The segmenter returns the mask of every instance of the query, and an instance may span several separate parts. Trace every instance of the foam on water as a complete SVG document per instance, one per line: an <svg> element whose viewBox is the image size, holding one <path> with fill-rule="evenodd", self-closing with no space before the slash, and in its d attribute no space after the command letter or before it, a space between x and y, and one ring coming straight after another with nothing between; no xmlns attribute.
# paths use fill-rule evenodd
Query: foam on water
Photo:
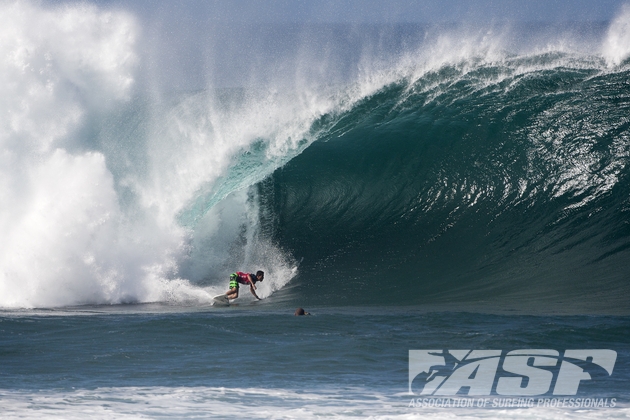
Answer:
<svg viewBox="0 0 630 420"><path fill-rule="evenodd" d="M419 408L409 407L409 398L382 394L360 389L339 389L298 391L279 389L189 387L185 388L150 387L81 389L70 392L42 391L35 393L19 391L2 391L3 417L8 420L48 418L52 419L117 418L126 419L149 418L215 418L282 419L319 419L323 417L339 419L414 419L420 416L435 419L572 419L588 418L601 419L627 418L630 413L630 408L619 406L613 408L585 409L537 408L492 409L468 408Z"/></svg>

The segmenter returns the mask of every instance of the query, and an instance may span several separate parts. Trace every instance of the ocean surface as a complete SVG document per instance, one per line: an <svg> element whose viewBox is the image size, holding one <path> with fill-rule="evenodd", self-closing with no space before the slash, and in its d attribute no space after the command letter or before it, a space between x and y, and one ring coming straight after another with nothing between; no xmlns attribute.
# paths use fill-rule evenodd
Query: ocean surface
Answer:
<svg viewBox="0 0 630 420"><path fill-rule="evenodd" d="M250 418L254 419L377 418L628 418L630 408L630 7L622 8L612 21L578 24L399 25L285 24L214 27L192 26L179 33L168 22L132 9L83 4L0 2L0 375L0 407L3 419L52 418ZM230 272L266 272L257 302L245 287L230 307L213 307L212 296L226 292ZM433 359L427 369L418 368L414 354ZM293 316L299 306L312 315ZM569 381L575 389L555 392ZM441 377L441 389L427 391ZM445 384L457 384L449 395Z"/></svg>

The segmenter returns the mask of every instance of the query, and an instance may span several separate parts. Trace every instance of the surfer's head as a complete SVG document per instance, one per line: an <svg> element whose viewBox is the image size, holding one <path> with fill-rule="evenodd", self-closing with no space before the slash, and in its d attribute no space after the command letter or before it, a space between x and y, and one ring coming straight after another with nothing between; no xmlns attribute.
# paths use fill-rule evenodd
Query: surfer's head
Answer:
<svg viewBox="0 0 630 420"><path fill-rule="evenodd" d="M264 272L259 270L259 271L256 272L256 275L257 281L262 282L264 279Z"/></svg>

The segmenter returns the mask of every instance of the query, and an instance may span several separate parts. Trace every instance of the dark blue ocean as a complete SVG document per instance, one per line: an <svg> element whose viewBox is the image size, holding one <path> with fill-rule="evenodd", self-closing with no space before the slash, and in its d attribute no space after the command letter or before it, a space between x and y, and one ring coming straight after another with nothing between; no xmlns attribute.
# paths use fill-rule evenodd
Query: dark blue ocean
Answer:
<svg viewBox="0 0 630 420"><path fill-rule="evenodd" d="M365 418L628 418L630 409L630 9L623 7L612 21L568 24L243 24L191 24L177 7L160 12L116 4L0 3L0 342L0 407L2 419L51 418L239 418L266 419ZM230 307L214 307L212 297L227 291L229 274L235 271L266 271L255 300L245 286ZM311 314L293 316L299 306Z"/></svg>

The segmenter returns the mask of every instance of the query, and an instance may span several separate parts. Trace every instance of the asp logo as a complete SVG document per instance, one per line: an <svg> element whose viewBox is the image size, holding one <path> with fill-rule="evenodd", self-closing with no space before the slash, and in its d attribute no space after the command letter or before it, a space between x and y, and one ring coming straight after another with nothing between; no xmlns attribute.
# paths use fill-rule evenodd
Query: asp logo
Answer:
<svg viewBox="0 0 630 420"><path fill-rule="evenodd" d="M489 396L493 394L516 396L531 396L547 394L551 389L553 395L576 395L581 382L592 379L590 372L603 369L608 375L612 375L617 356L617 351L605 349L575 350L565 350L562 357L559 351L550 349L511 350L504 355L502 350L409 350L409 393L413 395L412 382L416 388L421 388L420 395L448 396L459 395Z"/></svg>

